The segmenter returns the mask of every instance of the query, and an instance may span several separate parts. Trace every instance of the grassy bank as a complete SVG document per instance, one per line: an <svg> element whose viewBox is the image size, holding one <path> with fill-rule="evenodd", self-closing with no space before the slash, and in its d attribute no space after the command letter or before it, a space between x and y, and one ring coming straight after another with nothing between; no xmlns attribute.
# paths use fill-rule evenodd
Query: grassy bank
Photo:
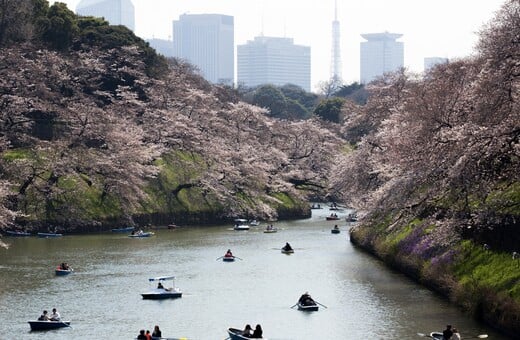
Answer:
<svg viewBox="0 0 520 340"><path fill-rule="evenodd" d="M390 225L383 223L372 226L357 226L351 230L350 238L352 243L373 254L388 264L441 294L470 315L511 336L520 335L520 259L513 259L512 254L493 250L468 240L461 241L454 246L445 247L429 242L435 233L435 228L416 219L401 225Z"/></svg>

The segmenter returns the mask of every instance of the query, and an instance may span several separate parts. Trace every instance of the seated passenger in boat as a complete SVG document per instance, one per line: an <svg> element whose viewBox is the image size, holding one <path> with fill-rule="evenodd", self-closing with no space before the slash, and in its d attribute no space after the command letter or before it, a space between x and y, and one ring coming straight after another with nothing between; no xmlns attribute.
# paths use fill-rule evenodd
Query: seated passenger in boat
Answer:
<svg viewBox="0 0 520 340"><path fill-rule="evenodd" d="M61 319L61 317L59 313L55 307L54 309L53 307L52 312L49 317L50 320L53 321L60 321Z"/></svg>
<svg viewBox="0 0 520 340"><path fill-rule="evenodd" d="M165 289L162 283L160 282L159 281L157 288L158 289Z"/></svg>
<svg viewBox="0 0 520 340"><path fill-rule="evenodd" d="M233 257L233 255L230 249L228 249L225 255L225 257Z"/></svg>
<svg viewBox="0 0 520 340"><path fill-rule="evenodd" d="M257 324L253 333L251 337L254 338L262 338L262 336L263 332L261 327L260 324Z"/></svg>
<svg viewBox="0 0 520 340"><path fill-rule="evenodd" d="M286 244L282 249L286 251L292 250L292 247L291 246L287 241Z"/></svg>
<svg viewBox="0 0 520 340"><path fill-rule="evenodd" d="M44 310L42 314L38 319L38 321L49 321L48 311L46 310Z"/></svg>
<svg viewBox="0 0 520 340"><path fill-rule="evenodd" d="M247 337L251 337L252 335L252 331L253 333L252 327L248 324L247 324L242 332L242 336Z"/></svg>

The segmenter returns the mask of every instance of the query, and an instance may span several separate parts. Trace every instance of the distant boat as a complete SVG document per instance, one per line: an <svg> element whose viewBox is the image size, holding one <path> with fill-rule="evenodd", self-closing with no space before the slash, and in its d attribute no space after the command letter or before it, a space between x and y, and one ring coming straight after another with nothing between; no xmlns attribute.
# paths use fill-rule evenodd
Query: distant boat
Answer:
<svg viewBox="0 0 520 340"><path fill-rule="evenodd" d="M249 230L250 228L251 227L247 224L247 220L245 219L235 219L235 223L233 229L239 231L245 230Z"/></svg>
<svg viewBox="0 0 520 340"><path fill-rule="evenodd" d="M255 218L253 221L252 219L249 223L249 225L253 226L257 226L260 225L260 221L259 223Z"/></svg>
<svg viewBox="0 0 520 340"><path fill-rule="evenodd" d="M222 259L225 262L234 262L235 260L235 256L233 255L227 254L223 256Z"/></svg>
<svg viewBox="0 0 520 340"><path fill-rule="evenodd" d="M22 237L31 236L31 234L27 232L19 231L8 231L10 230L6 231L6 235L8 236L17 237Z"/></svg>
<svg viewBox="0 0 520 340"><path fill-rule="evenodd" d="M72 273L73 272L73 268L65 269L63 269L59 267L58 266L55 270L55 274L58 276L64 276Z"/></svg>
<svg viewBox="0 0 520 340"><path fill-rule="evenodd" d="M319 310L319 306L314 302L310 304L303 304L300 302L298 302L298 310L307 311L317 311Z"/></svg>
<svg viewBox="0 0 520 340"><path fill-rule="evenodd" d="M358 220L357 215L356 213L349 213L345 218L346 222L356 222Z"/></svg>
<svg viewBox="0 0 520 340"><path fill-rule="evenodd" d="M117 233L125 233L130 232L134 230L134 227L123 227L121 228L117 228L111 229L112 232Z"/></svg>
<svg viewBox="0 0 520 340"><path fill-rule="evenodd" d="M37 237L44 238L52 238L61 237L64 235L60 233L48 233L40 232L36 234L39 236Z"/></svg>
<svg viewBox="0 0 520 340"><path fill-rule="evenodd" d="M228 339L231 340L248 340L252 338L251 336L247 337L243 335L243 331L239 329L231 328L229 328L228 331L228 335L229 335ZM263 338L256 338L259 339L267 339L262 337Z"/></svg>
<svg viewBox="0 0 520 340"><path fill-rule="evenodd" d="M327 215L326 220L338 220L341 219L337 216L328 216Z"/></svg>
<svg viewBox="0 0 520 340"><path fill-rule="evenodd" d="M145 232L141 230L138 231L127 236L134 238L139 238L150 237L156 234L152 232Z"/></svg>
<svg viewBox="0 0 520 340"><path fill-rule="evenodd" d="M174 276L164 276L162 277L150 278L149 281L153 283L158 282L158 286L150 291L142 294L143 299L150 299L157 300L161 299L178 298L182 297L182 291L174 285ZM162 283L168 281L172 281L171 287L164 287Z"/></svg>
<svg viewBox="0 0 520 340"><path fill-rule="evenodd" d="M335 224L334 228L331 229L331 233L334 234L339 234L340 232L340 230L338 226L336 225Z"/></svg>
<svg viewBox="0 0 520 340"><path fill-rule="evenodd" d="M70 327L70 321L41 321L35 320L37 321L28 321L29 324L32 331L43 330L48 330L62 328L66 327Z"/></svg>

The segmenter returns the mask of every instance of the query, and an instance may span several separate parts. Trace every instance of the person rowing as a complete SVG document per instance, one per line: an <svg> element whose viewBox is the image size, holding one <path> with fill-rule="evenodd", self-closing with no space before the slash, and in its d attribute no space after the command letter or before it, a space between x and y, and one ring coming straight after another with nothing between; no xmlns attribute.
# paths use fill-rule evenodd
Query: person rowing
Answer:
<svg viewBox="0 0 520 340"><path fill-rule="evenodd" d="M310 293L306 292L300 296L298 303L299 302L302 306L309 306L316 305L316 303L309 294Z"/></svg>
<svg viewBox="0 0 520 340"><path fill-rule="evenodd" d="M284 247L282 247L282 250L287 251L293 250L293 249L289 243L287 241Z"/></svg>

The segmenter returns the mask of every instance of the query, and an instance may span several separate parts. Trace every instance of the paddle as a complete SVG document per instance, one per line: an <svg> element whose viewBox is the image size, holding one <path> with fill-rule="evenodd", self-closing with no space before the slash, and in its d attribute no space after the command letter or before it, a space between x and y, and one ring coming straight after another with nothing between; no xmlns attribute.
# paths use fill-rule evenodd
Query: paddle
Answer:
<svg viewBox="0 0 520 340"><path fill-rule="evenodd" d="M244 260L242 258L235 256L233 257L236 258L240 260Z"/></svg>
<svg viewBox="0 0 520 340"><path fill-rule="evenodd" d="M325 308L329 308L328 307L322 304L315 300L314 300L316 303Z"/></svg>
<svg viewBox="0 0 520 340"><path fill-rule="evenodd" d="M293 308L299 304L297 303L292 306L289 308Z"/></svg>
<svg viewBox="0 0 520 340"><path fill-rule="evenodd" d="M465 337L463 337L467 339L472 338L488 338L488 335L486 334L480 334L480 335ZM425 337L434 338L432 337L428 334L421 333L417 333L418 336Z"/></svg>
<svg viewBox="0 0 520 340"><path fill-rule="evenodd" d="M224 256L219 256L221 257L216 258L216 260L222 259Z"/></svg>

